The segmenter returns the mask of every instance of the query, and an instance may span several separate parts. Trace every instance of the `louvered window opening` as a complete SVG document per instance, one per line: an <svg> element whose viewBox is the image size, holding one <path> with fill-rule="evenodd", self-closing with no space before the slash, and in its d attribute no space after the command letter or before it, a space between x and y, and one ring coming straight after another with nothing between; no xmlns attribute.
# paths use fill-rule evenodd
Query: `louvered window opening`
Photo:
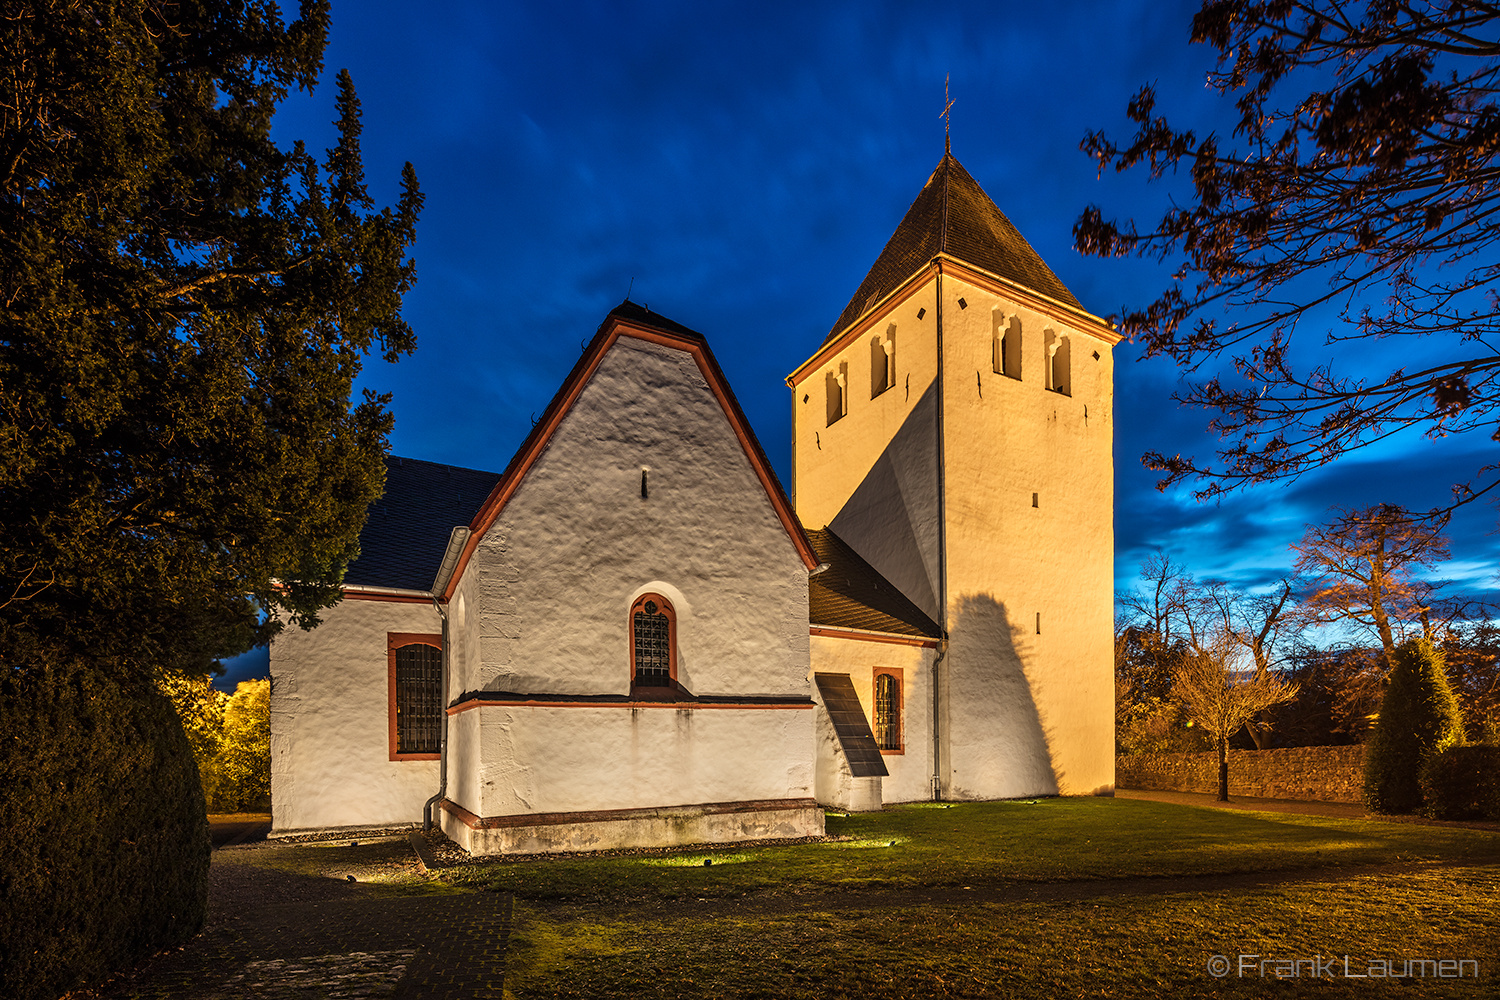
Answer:
<svg viewBox="0 0 1500 1000"><path fill-rule="evenodd" d="M670 664L671 624L669 617L659 612L655 603L648 601L642 609L635 612L633 618L635 677L635 684L643 686L671 686Z"/></svg>
<svg viewBox="0 0 1500 1000"><path fill-rule="evenodd" d="M439 754L441 737L441 695L442 655L440 649L424 644L413 644L397 648L396 655L397 753Z"/></svg>
<svg viewBox="0 0 1500 1000"><path fill-rule="evenodd" d="M882 750L900 750L902 746L900 728L900 704L899 683L893 675L881 674L876 678L875 693L875 719L874 734L877 745Z"/></svg>

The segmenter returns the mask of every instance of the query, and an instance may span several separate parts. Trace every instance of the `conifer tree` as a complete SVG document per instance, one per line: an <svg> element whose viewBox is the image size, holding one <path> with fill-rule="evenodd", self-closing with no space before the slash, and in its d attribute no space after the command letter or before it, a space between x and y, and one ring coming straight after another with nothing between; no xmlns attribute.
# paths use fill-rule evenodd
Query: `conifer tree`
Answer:
<svg viewBox="0 0 1500 1000"><path fill-rule="evenodd" d="M46 997L193 935L203 922L208 854L204 807L187 739L151 681L166 672L197 672L268 637L283 622L309 627L337 597L369 505L382 491L388 396L351 402L352 383L370 351L393 361L415 348L400 302L416 276L409 254L422 199L409 163L394 208L377 208L364 186L358 100L348 73L339 73L335 108L338 142L320 162L299 143L284 150L271 141L272 114L292 86L310 91L320 76L329 20L328 0L305 0L289 25L273 0L116 0L107 4L40 0L6 5L0 23L0 491L0 742L0 802L31 824L6 857L7 872L47 873L36 885L0 876L0 970L6 996ZM56 691L77 696L91 731L151 741L152 767L118 768L119 745L81 753L82 730L50 724ZM107 787L115 810L100 812L97 787L115 773ZM12 976L5 956L25 955L26 969ZM80 817L111 834L79 836ZM60 759L78 774L53 780Z"/></svg>
<svg viewBox="0 0 1500 1000"><path fill-rule="evenodd" d="M1408 813L1422 805L1420 775L1424 762L1433 754L1463 741L1463 725L1457 702L1449 686L1441 656L1427 639L1418 637L1398 645L1377 721L1366 749L1364 792L1365 802L1372 811L1384 813Z"/></svg>
<svg viewBox="0 0 1500 1000"><path fill-rule="evenodd" d="M379 495L389 414L382 396L351 404L352 382L372 349L393 360L415 347L399 306L416 273L409 257L421 198L409 163L397 207L377 209L366 190L359 143L359 104L347 72L339 74L336 107L339 140L321 164L300 144L283 151L270 140L271 117L291 86L311 90L320 74L328 20L327 0L304 0L299 18L287 26L271 0L205 0L172 4L126 0L108 4L45 2L8 8L0 40L0 326L0 660L12 671L79 656L144 682L157 667L197 669L264 639L277 617L308 625L334 600L369 503Z"/></svg>

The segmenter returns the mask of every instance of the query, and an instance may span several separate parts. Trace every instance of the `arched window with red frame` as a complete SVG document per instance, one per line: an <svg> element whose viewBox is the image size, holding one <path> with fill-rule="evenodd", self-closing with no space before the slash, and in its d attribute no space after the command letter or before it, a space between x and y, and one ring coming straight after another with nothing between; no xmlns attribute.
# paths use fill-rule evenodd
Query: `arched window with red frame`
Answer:
<svg viewBox="0 0 1500 1000"><path fill-rule="evenodd" d="M674 687L677 673L676 652L676 625L675 612L670 602L660 594L648 593L638 598L632 606L630 615L632 687Z"/></svg>

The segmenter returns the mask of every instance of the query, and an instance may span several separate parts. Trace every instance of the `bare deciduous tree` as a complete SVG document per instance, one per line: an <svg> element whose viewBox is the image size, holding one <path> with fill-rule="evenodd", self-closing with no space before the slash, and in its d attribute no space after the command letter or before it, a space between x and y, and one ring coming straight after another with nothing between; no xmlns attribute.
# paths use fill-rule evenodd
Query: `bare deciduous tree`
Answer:
<svg viewBox="0 0 1500 1000"><path fill-rule="evenodd" d="M1298 686L1286 682L1269 673L1258 677L1253 670L1240 670L1237 662L1245 647L1237 637L1227 632L1218 632L1196 644L1178 659L1174 672L1173 692L1195 723L1214 738L1219 752L1219 801L1228 801L1228 739L1251 719L1267 709L1291 700L1296 694Z"/></svg>
<svg viewBox="0 0 1500 1000"><path fill-rule="evenodd" d="M1194 641L1198 628L1201 595L1193 578L1180 564L1173 563L1170 555L1158 550L1142 562L1140 570L1141 587L1118 596L1122 622L1152 634L1168 647L1176 640Z"/></svg>
<svg viewBox="0 0 1500 1000"><path fill-rule="evenodd" d="M1176 128L1156 110L1153 87L1143 87L1126 110L1137 131L1124 145L1091 131L1081 145L1102 169L1144 167L1153 179L1181 169L1193 183L1149 229L1106 220L1098 207L1087 208L1073 229L1081 251L1102 256L1141 255L1180 264L1167 288L1154 301L1122 310L1119 327L1150 355L1165 355L1190 370L1228 353L1236 375L1199 377L1178 398L1212 410L1211 428L1223 438L1216 462L1149 452L1145 464L1166 474L1161 486L1195 477L1203 497L1248 484L1291 478L1408 427L1434 437L1471 431L1491 437L1500 408L1500 255L1500 4L1483 0L1425 3L1342 0L1206 0L1192 22L1192 41L1216 49L1218 66L1207 82L1238 111L1233 137ZM1380 338L1408 344L1403 362L1384 376L1365 377L1365 345ZM1454 486L1455 502L1466 502L1500 485L1500 463L1481 461L1475 480ZM1326 335L1327 357L1304 367L1303 341Z"/></svg>
<svg viewBox="0 0 1500 1000"><path fill-rule="evenodd" d="M1368 627L1378 635L1388 663L1397 643L1396 632L1405 625L1424 620L1433 604L1433 586L1413 577L1417 569L1431 566L1449 556L1449 542L1441 532L1443 525L1425 520L1394 504L1381 504L1367 508L1341 511L1329 524L1310 526L1299 545L1293 546L1299 554L1295 567L1312 578L1311 591L1302 604L1312 622L1325 624L1347 621Z"/></svg>
<svg viewBox="0 0 1500 1000"><path fill-rule="evenodd" d="M1234 590L1222 584L1210 585L1204 595L1216 615L1221 629L1236 640L1253 659L1254 677L1258 680L1272 676L1273 664L1278 662L1280 649L1300 634L1306 622L1294 597L1295 581L1287 579L1280 582L1276 590L1262 594L1252 594ZM1266 749L1270 741L1270 722L1259 713L1246 721L1246 729L1257 749Z"/></svg>

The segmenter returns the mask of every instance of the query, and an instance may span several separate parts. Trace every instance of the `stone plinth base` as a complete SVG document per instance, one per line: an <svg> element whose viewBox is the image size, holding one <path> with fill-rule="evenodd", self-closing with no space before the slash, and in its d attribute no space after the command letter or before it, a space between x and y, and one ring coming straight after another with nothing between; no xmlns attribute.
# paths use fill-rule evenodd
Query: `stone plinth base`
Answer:
<svg viewBox="0 0 1500 1000"><path fill-rule="evenodd" d="M821 836L824 832L824 813L812 799L786 799L585 812L479 817L449 800L442 801L441 826L448 838L474 855L549 853L735 842L747 840Z"/></svg>

